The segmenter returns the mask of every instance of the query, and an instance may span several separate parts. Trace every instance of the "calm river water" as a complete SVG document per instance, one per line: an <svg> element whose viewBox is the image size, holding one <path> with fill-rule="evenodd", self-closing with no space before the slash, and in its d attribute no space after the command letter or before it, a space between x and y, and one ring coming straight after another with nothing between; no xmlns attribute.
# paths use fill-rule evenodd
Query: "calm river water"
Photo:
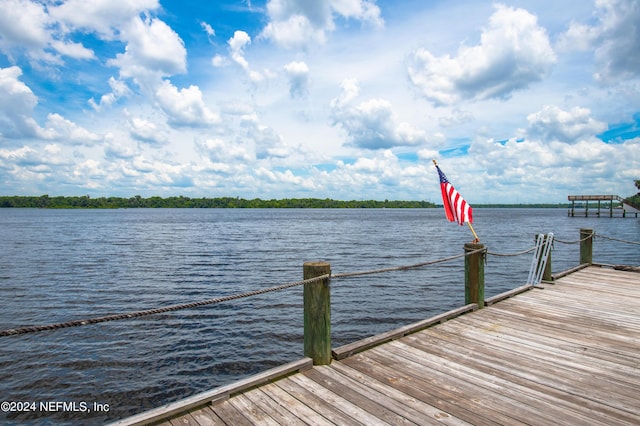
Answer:
<svg viewBox="0 0 640 426"><path fill-rule="evenodd" d="M300 280L304 261L330 261L334 274L419 263L463 253L463 244L472 240L470 229L447 222L441 209L168 209L78 210L0 209L0 329L60 322L128 312L234 294ZM12 424L93 424L115 420L201 392L303 357L302 288L297 288L210 306L126 320L0 338L0 401L26 402L21 412L0 413L0 422ZM332 339L335 347L404 325L464 304L464 259L456 260L418 269L332 281ZM640 241L640 218L568 218L564 209L474 209L474 226L483 243L493 253L516 253L533 246L534 234L552 232L563 241L579 240L579 228L591 228L601 235L632 241ZM487 297L526 283L532 254L514 257L489 256L485 268ZM594 244L594 262L640 265L639 246L598 238ZM578 244L555 244L552 269L557 272L579 264Z"/></svg>

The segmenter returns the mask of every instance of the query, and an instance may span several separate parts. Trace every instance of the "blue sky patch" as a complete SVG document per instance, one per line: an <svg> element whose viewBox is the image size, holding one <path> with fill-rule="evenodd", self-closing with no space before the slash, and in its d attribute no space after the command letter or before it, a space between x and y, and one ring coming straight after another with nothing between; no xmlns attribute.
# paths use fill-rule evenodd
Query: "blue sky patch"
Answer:
<svg viewBox="0 0 640 426"><path fill-rule="evenodd" d="M464 146L459 146L454 148L443 150L440 151L440 153L443 157L447 158L451 158L463 156L467 155L470 147L470 145L462 145Z"/></svg>
<svg viewBox="0 0 640 426"><path fill-rule="evenodd" d="M420 161L420 160L417 153L415 152L407 152L403 153L398 153L396 156L401 160L412 162L416 162Z"/></svg>
<svg viewBox="0 0 640 426"><path fill-rule="evenodd" d="M632 139L640 137L640 112L633 115L633 122L610 124L608 130L596 136L606 143L620 143Z"/></svg>

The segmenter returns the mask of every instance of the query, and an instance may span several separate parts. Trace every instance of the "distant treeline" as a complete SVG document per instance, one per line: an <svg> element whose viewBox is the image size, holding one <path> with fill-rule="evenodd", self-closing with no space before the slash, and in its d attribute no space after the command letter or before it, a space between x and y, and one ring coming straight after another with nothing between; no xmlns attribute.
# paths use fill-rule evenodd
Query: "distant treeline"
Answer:
<svg viewBox="0 0 640 426"><path fill-rule="evenodd" d="M191 198L182 196L162 198L157 196L145 198L138 195L130 198L112 197L91 198L90 196L62 196L50 197L46 195L40 196L0 196L0 208L40 208L63 209L83 208L90 209L141 208L386 208L434 208L436 204L425 201L358 200L344 201L328 199L307 198L297 199L279 199L263 200L258 198L250 200L236 197L200 198Z"/></svg>
<svg viewBox="0 0 640 426"><path fill-rule="evenodd" d="M633 196L627 198L625 201L626 202L635 208L639 210L640 210L640 191L639 193ZM638 182L640 182L640 180L637 180L637 185L640 190L640 185L638 185Z"/></svg>

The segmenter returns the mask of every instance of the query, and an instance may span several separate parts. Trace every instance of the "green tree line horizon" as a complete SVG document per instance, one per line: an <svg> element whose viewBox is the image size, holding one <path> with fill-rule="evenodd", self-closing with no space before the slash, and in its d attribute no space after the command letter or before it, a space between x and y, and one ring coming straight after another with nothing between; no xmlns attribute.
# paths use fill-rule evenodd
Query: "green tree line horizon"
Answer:
<svg viewBox="0 0 640 426"><path fill-rule="evenodd" d="M160 197L154 196L145 198L138 195L131 197L91 197L87 195L83 196L56 196L43 195L39 196L0 196L0 208L48 208L71 209L75 208L96 209L141 208L385 208L433 208L438 206L434 203L426 201L378 200L336 200L327 198L323 199L318 198L248 199L237 197L208 197L194 198L183 196Z"/></svg>
<svg viewBox="0 0 640 426"><path fill-rule="evenodd" d="M183 196L160 197L154 196L145 198L138 195L131 197L92 197L88 195L80 196L56 196L43 195L39 196L0 196L0 208L38 208L61 209L107 209L130 208L435 208L442 207L442 204L437 204L429 201L401 200L336 200L328 198L319 198L247 199L239 197L206 197L194 198ZM519 203L517 204L474 204L473 207L515 207L566 208L568 203Z"/></svg>
<svg viewBox="0 0 640 426"><path fill-rule="evenodd" d="M437 204L429 201L375 200L336 200L328 198L289 198L264 200L259 198L247 199L236 197L193 198L182 196L161 197L155 196L144 198L139 195L131 197L101 197L93 198L89 195L79 196L57 196L51 197L47 194L37 196L0 196L0 208L48 208L71 209L75 208L96 209L141 208L431 208L442 207L442 204ZM499 203L497 204L474 204L473 207L507 207L562 208L567 207L567 203L523 203L513 204ZM625 202L640 210L640 192L634 195L626 198ZM640 180L634 180L634 185L640 191Z"/></svg>

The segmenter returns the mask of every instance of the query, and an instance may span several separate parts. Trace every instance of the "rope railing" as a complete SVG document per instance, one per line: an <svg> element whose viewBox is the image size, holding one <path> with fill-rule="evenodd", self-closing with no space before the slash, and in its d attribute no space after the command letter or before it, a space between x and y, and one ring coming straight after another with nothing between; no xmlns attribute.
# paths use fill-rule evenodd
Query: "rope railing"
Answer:
<svg viewBox="0 0 640 426"><path fill-rule="evenodd" d="M457 255L430 261L409 265L381 269L366 271L351 272L349 273L332 274L330 278L338 278L336 279L344 278L389 272L413 269L457 259L479 253L486 252L486 248L480 249Z"/></svg>
<svg viewBox="0 0 640 426"><path fill-rule="evenodd" d="M375 270L336 274L328 274L304 280L253 291L195 302L172 305L164 307L98 317L57 323L0 330L0 337L73 327L134 318L210 305L283 290L294 287L321 281L328 278L341 278L411 269L449 261L486 251L484 248L458 255L416 264Z"/></svg>
<svg viewBox="0 0 640 426"><path fill-rule="evenodd" d="M327 274L307 279L243 293L188 303L172 305L158 308L142 310L126 313L116 314L86 319L74 320L64 322L0 330L0 337L73 327L134 318L216 304L283 290L294 287L317 282L330 278L335 279L341 279L360 276L413 269L445 262L482 253L499 257L519 256L532 252L536 247L513 253L497 253L489 251L484 247L476 250L469 251L461 254L419 263L366 271L361 271L333 274ZM581 243L596 236L594 231L584 238L574 241L564 241L555 239L558 243L569 244ZM625 243L636 244L640 243L599 235L602 238Z"/></svg>
<svg viewBox="0 0 640 426"><path fill-rule="evenodd" d="M530 253L534 251L535 250L535 246L528 249L519 252L511 253L497 253L489 251L488 250L486 254L498 257L513 257L522 255Z"/></svg>
<svg viewBox="0 0 640 426"><path fill-rule="evenodd" d="M596 235L595 230L591 233L586 235L584 238L576 240L569 241L565 241L560 239L555 238L555 240L553 241L563 244L576 244L581 243L587 240L592 238L595 239ZM597 236L599 237L606 238L606 237L599 235Z"/></svg>
<svg viewBox="0 0 640 426"><path fill-rule="evenodd" d="M215 304L268 293L282 290L306 284L317 282L329 278L328 274L300 281L280 285L273 287L232 295L215 298L196 302L173 305L160 308L150 309L121 314L117 314L100 317L44 325L32 326L3 330L0 331L0 336L16 335L48 330L52 330L119 320L127 319L156 314Z"/></svg>
<svg viewBox="0 0 640 426"><path fill-rule="evenodd" d="M602 235L599 235L600 238L602 238L614 241L619 242L636 245L640 245L640 242L631 241L627 240L619 239Z"/></svg>
<svg viewBox="0 0 640 426"><path fill-rule="evenodd" d="M595 232L587 235L583 238L578 240L566 241L555 238L555 242L565 244L577 244L585 241L591 238L596 239L596 234ZM621 239L610 237L605 235L597 234L597 238L600 238L609 240L623 243L636 245L640 245L640 242Z"/></svg>

